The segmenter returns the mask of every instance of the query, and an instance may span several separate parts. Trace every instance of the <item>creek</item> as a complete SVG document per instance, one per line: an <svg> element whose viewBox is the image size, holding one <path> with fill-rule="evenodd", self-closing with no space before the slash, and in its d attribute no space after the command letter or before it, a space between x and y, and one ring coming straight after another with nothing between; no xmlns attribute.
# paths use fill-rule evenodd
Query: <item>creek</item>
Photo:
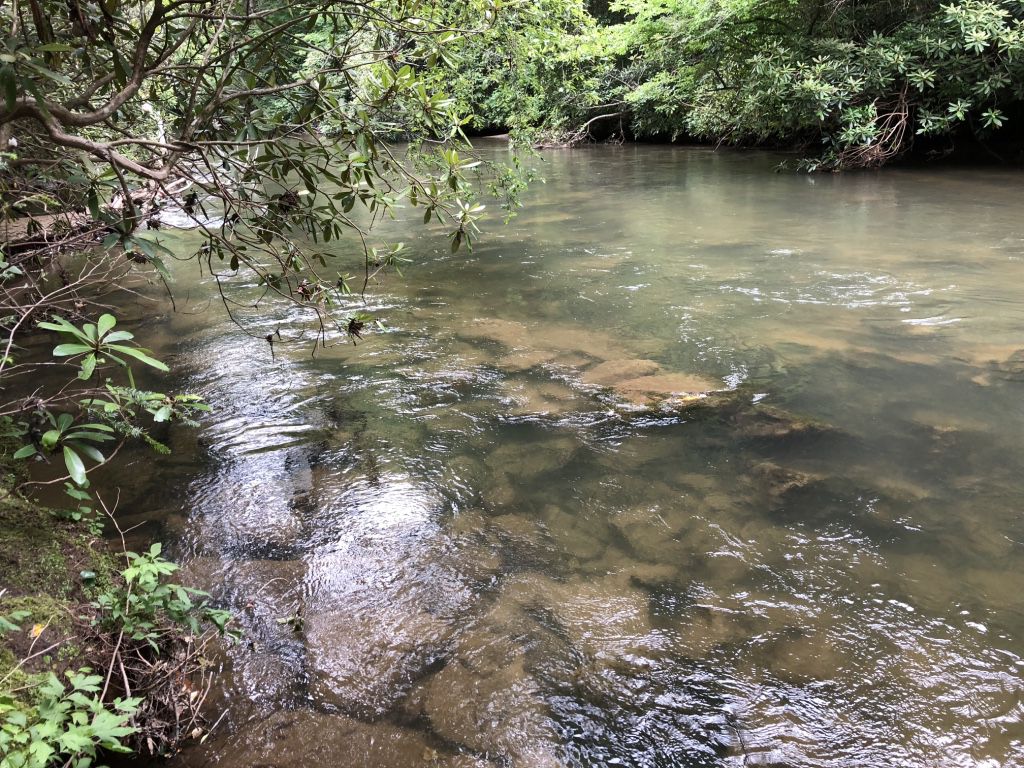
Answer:
<svg viewBox="0 0 1024 768"><path fill-rule="evenodd" d="M215 285L188 263L176 267L177 312L159 312L138 336L215 408L200 430L172 430L170 457L133 452L120 465L122 524L139 543L160 539L184 565L185 577L237 613L245 639L219 656L224 673L209 700L215 715L228 711L210 740L187 749L172 765L242 767L582 766L1001 767L1024 766L1024 182L1012 171L956 169L809 176L774 172L779 156L674 147L626 146L547 152L520 215L504 227L495 219L472 252L451 254L441 231L422 226L418 215L382 225L380 237L407 241L414 263L370 291L368 308L388 329L311 354L312 343L275 350L242 334L219 306ZM258 316L262 334L294 319L294 309L282 307ZM192 235L173 235L184 252Z"/></svg>

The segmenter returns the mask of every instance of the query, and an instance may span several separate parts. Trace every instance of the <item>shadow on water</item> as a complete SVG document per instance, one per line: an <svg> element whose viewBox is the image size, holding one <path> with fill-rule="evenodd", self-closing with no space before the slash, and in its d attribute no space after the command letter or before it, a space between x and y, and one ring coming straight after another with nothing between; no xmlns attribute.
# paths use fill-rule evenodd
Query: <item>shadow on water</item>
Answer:
<svg viewBox="0 0 1024 768"><path fill-rule="evenodd" d="M392 331L310 357L305 349L268 359L215 311L171 316L154 346L191 373L183 384L206 395L216 412L198 435L173 431L170 463L132 456L138 482L122 491L123 524L150 520L137 537L162 536L186 563L185 576L237 613L245 639L222 652L223 682L209 703L226 717L215 735L174 760L180 766L849 766L1020 766L1024 752L1024 555L1022 405L1024 226L1019 177L997 173L904 171L837 177L774 175L771 156L636 146L550 154L524 214L468 255L448 255L443 241L400 222L386 225L420 255L405 284L381 286L376 310ZM197 301L212 287L183 270L178 280ZM679 396L696 390L718 391L704 400Z"/></svg>

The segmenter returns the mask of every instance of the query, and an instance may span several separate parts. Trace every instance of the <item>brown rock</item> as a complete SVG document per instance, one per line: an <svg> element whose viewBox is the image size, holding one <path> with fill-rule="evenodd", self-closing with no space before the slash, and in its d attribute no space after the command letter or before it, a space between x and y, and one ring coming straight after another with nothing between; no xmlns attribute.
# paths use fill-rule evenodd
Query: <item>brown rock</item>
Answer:
<svg viewBox="0 0 1024 768"><path fill-rule="evenodd" d="M600 386L613 386L617 383L651 375L657 373L660 369L660 365L654 361L642 359L622 359L620 360L609 360L586 370L581 374L581 378L584 383Z"/></svg>
<svg viewBox="0 0 1024 768"><path fill-rule="evenodd" d="M697 376L677 373L667 373L639 377L618 382L613 387L614 394L635 405L646 406L656 405L669 399L671 407L679 409L700 401L707 393L721 389L721 383Z"/></svg>

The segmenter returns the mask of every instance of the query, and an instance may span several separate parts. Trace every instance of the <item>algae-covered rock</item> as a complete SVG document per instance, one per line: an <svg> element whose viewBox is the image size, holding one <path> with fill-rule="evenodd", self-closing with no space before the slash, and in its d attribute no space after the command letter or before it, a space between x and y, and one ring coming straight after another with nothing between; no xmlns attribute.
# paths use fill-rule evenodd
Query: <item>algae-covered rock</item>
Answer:
<svg viewBox="0 0 1024 768"><path fill-rule="evenodd" d="M818 484L823 478L819 475L804 472L766 461L758 464L752 468L751 475L760 486L767 498L769 508L774 510L782 507L793 494Z"/></svg>
<svg viewBox="0 0 1024 768"><path fill-rule="evenodd" d="M747 440L774 441L805 438L806 439L842 434L839 429L825 422L792 414L780 408L763 405L759 405L752 408L737 411L733 418L733 423L740 437Z"/></svg>

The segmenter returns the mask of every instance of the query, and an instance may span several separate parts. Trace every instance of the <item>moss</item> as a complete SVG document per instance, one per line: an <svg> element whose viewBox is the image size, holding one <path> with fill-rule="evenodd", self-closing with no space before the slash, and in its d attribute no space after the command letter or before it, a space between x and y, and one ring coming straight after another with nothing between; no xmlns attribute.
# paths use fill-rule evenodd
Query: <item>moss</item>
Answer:
<svg viewBox="0 0 1024 768"><path fill-rule="evenodd" d="M63 551L77 535L69 531L45 510L13 495L5 487L6 498L0 501L0 574L0 587L16 593L44 592L51 595L68 595L72 588L68 575L67 561Z"/></svg>
<svg viewBox="0 0 1024 768"><path fill-rule="evenodd" d="M23 625L46 625L57 629L68 630L71 626L71 614L69 610L72 606L57 598L46 594L34 594L0 598L0 614L9 615L16 612L24 612L29 615L19 623Z"/></svg>
<svg viewBox="0 0 1024 768"><path fill-rule="evenodd" d="M149 698L131 715L139 731L124 743L127 748L174 752L185 735L177 727L182 711L196 723L202 699L196 699L177 675L166 675L163 664L151 663L158 657L175 659L186 679L201 673L207 662L196 653L190 625L164 607L160 620L166 623L155 632L155 640L129 640L122 626L103 620L94 602L102 595L118 600L127 586L121 573L124 563L96 533L89 519L76 521L12 492L18 482L0 443L0 614L18 627L0 634L0 696L13 698L16 707L30 713L41 704L44 684L53 675L62 681L82 669L113 670L116 662L122 674L113 677L105 704L132 691L146 691ZM87 751L63 754L72 765ZM123 718L125 713L118 711L113 716Z"/></svg>
<svg viewBox="0 0 1024 768"><path fill-rule="evenodd" d="M61 676L65 670L77 668L89 656L91 637L90 604L100 589L109 588L117 575L117 562L103 541L89 535L83 523L65 520L48 508L16 494L13 490L22 479L18 465L9 463L10 452L0 447L0 509L0 617L26 611L28 615L16 622L21 629L0 634L0 679L7 677L3 687L26 698L34 687L33 679L50 670ZM94 577L83 580L81 572L91 572ZM19 660L37 654L19 667Z"/></svg>

